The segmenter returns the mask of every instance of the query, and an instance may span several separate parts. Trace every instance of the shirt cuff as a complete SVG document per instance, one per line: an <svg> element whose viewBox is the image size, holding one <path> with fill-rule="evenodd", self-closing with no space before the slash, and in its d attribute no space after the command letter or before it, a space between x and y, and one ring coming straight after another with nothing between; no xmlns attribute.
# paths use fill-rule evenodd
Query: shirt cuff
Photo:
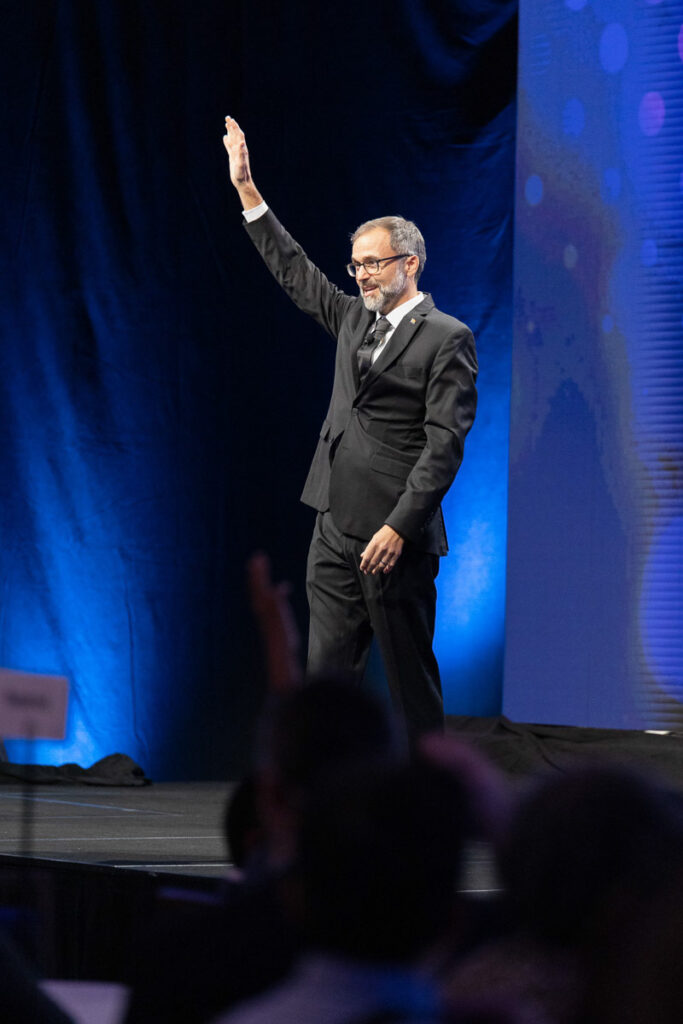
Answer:
<svg viewBox="0 0 683 1024"><path fill-rule="evenodd" d="M249 210L244 210L242 211L245 221L251 222L261 217L267 212L269 208L266 202L264 201Z"/></svg>

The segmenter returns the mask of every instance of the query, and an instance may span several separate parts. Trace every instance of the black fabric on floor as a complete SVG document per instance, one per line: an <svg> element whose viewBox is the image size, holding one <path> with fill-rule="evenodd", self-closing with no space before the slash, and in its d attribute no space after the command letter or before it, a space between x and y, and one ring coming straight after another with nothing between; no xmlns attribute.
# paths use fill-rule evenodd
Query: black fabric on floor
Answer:
<svg viewBox="0 0 683 1024"><path fill-rule="evenodd" d="M60 766L44 765L18 764L7 762L0 763L0 783L15 783L19 781L43 785L48 784L68 784L98 786L142 786L151 784L151 780L146 777L142 768L125 754L115 753L101 759L88 768L84 768L74 763L68 763Z"/></svg>
<svg viewBox="0 0 683 1024"><path fill-rule="evenodd" d="M636 769L656 772L674 785L683 787L683 733L675 732L659 735L642 731L515 723L503 716L489 717L447 716L447 731L461 736L484 753L500 768L511 776L525 776L545 771L565 772L584 764L601 760L628 765Z"/></svg>

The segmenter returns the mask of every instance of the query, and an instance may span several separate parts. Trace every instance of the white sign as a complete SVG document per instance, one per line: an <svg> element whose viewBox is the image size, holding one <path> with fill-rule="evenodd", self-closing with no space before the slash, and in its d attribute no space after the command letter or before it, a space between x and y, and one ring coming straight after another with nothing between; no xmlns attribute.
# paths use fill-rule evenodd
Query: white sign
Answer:
<svg viewBox="0 0 683 1024"><path fill-rule="evenodd" d="M30 673L0 668L0 736L9 739L63 739L65 735L69 683L66 677Z"/></svg>

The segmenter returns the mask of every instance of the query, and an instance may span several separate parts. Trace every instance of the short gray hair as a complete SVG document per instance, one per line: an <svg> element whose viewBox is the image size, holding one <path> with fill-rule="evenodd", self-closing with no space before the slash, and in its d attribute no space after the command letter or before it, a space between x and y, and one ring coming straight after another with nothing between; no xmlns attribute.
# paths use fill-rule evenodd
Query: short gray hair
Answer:
<svg viewBox="0 0 683 1024"><path fill-rule="evenodd" d="M423 236L415 223L399 216L386 216L363 222L351 235L352 246L361 235L377 228L385 229L389 234L391 247L397 252L405 252L417 255L419 261L415 279L416 283L424 268L426 261L426 250Z"/></svg>

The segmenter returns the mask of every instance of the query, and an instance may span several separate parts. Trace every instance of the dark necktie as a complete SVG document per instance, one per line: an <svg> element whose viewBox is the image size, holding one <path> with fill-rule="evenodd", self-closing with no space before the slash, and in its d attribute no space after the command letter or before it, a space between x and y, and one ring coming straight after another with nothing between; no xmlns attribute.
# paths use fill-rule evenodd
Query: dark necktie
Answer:
<svg viewBox="0 0 683 1024"><path fill-rule="evenodd" d="M392 328L390 321L384 316L380 316L377 320L373 328L367 335L357 353L360 382L362 383L372 364L372 356L377 347L381 345L386 335Z"/></svg>

